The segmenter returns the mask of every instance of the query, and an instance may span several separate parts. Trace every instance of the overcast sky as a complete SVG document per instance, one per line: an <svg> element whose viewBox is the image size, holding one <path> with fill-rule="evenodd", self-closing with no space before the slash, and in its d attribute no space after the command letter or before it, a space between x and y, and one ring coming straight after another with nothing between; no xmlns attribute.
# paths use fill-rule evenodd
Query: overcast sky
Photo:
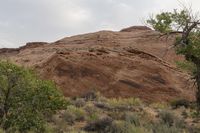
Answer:
<svg viewBox="0 0 200 133"><path fill-rule="evenodd" d="M177 0L0 0L0 47L18 47L25 44L26 42L37 41L45 41L50 42L55 41L61 38L68 36L90 32L94 32L100 30L117 30L134 25L142 25L144 20L149 14L158 12L163 11L169 11L175 8L180 7L180 2ZM179 0L192 5L195 11L200 7L200 0Z"/></svg>

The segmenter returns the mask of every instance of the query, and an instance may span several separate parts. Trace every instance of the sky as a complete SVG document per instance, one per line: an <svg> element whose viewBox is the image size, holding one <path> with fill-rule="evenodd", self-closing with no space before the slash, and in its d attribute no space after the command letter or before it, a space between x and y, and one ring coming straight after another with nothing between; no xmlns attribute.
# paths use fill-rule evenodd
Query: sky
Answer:
<svg viewBox="0 0 200 133"><path fill-rule="evenodd" d="M182 3L188 5L192 5L192 8L197 12L200 7L200 0L0 0L0 47L18 47L24 45L28 42L42 41L49 42L53 42L60 39L65 37L70 36L103 30L112 30L117 31L123 28L135 25L144 25L144 21L150 14L154 14L163 11L170 11L176 8L180 8Z"/></svg>

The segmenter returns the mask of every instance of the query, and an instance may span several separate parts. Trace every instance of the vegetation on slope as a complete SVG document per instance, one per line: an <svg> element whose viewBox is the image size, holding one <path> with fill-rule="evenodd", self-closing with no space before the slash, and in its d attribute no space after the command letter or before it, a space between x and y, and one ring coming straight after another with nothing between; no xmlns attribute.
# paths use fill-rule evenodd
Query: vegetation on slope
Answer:
<svg viewBox="0 0 200 133"><path fill-rule="evenodd" d="M49 120L49 128L52 133L195 133L200 131L200 127L196 112L193 108L193 104L185 100L179 100L171 102L172 105L164 103L155 103L147 104L143 102L137 98L106 98L94 91L87 94L82 97L67 99L70 104L66 110L60 111Z"/></svg>
<svg viewBox="0 0 200 133"><path fill-rule="evenodd" d="M137 98L106 98L100 95L100 93L95 92L90 92L83 96L78 98L64 98L52 82L39 79L32 71L15 65L8 62L0 62L0 89L1 93L0 98L1 119L0 124L1 128L0 132L5 133L162 133L195 133L200 131L199 127L200 127L198 118L192 104L186 100L173 101L171 105L167 105L166 103L158 103L146 104Z"/></svg>
<svg viewBox="0 0 200 133"><path fill-rule="evenodd" d="M25 132L29 130L34 130L32 131L40 132L44 131L45 121L45 117L50 116L58 110L66 108L66 103L64 98L53 83L49 81L40 80L32 71L18 66L8 62L1 61L0 64L0 125L5 131L9 132L13 132L17 130L21 132Z"/></svg>

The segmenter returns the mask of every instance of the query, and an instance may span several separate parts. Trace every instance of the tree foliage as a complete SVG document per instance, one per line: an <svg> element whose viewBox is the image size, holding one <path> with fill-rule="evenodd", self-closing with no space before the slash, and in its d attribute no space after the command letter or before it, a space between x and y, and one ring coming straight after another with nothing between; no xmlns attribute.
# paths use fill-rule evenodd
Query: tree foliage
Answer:
<svg viewBox="0 0 200 133"><path fill-rule="evenodd" d="M161 32L162 33L167 33L175 31L180 33L186 28L185 26L189 24L190 19L192 19L190 15L188 10L183 10L179 11L175 9L174 10L173 12L163 12L159 14L158 14L154 17L155 16L151 16L150 19L147 20L147 23L150 24L151 27L157 31Z"/></svg>
<svg viewBox="0 0 200 133"><path fill-rule="evenodd" d="M155 16L157 17L153 18L153 17L148 20L147 19L147 23L149 23L154 29L163 33L164 33L168 32L172 30L170 25L172 22L171 17L171 13L167 12L164 12L162 13Z"/></svg>
<svg viewBox="0 0 200 133"><path fill-rule="evenodd" d="M184 8L183 10L179 11L180 10L175 10L172 12L163 12L160 14L158 14L154 17L150 17L150 19L146 22L153 28L157 31L158 31L164 34L161 35L164 35L177 34L177 38L175 44L177 51L178 54L180 54L184 55L187 61L192 63L195 67L193 74L197 88L196 98L198 107L198 110L200 110L200 16L197 14L193 13L191 9L189 8Z"/></svg>
<svg viewBox="0 0 200 133"><path fill-rule="evenodd" d="M45 122L45 116L53 114L57 110L62 109L66 107L66 103L64 98L53 83L49 81L40 80L32 71L7 62L0 61L0 124L2 128L6 130L10 129L14 130L18 130L21 132L25 132L29 130L34 130L40 132L43 130Z"/></svg>

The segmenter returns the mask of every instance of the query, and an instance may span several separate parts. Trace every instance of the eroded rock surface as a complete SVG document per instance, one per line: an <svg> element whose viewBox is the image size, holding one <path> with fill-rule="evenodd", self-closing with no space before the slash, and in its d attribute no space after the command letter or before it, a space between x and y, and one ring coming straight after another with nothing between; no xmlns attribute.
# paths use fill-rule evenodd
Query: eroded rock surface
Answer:
<svg viewBox="0 0 200 133"><path fill-rule="evenodd" d="M175 37L170 37L167 39L164 37L160 38L158 33L146 27L131 27L121 30L120 32L104 31L69 37L64 38L53 43L44 43L40 42L36 43L29 43L25 46L17 49L1 49L0 54L1 58L8 59L20 65L36 69L43 78L54 80L56 83L62 90L66 96L77 96L82 95L91 90L95 89L99 91L104 95L108 97L131 97L133 96L141 98L147 101L167 101L179 98L194 99L194 90L190 88L191 83L188 81L189 76L177 69L174 62L183 59L182 57L176 55L173 49L168 49L173 43Z"/></svg>

